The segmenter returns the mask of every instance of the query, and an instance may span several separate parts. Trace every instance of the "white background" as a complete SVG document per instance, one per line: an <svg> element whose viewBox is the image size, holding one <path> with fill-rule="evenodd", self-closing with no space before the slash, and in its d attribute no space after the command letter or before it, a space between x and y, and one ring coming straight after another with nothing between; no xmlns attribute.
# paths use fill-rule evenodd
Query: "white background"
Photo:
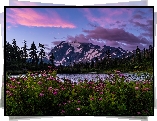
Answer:
<svg viewBox="0 0 157 121"><path fill-rule="evenodd" d="M123 2L136 1L134 0L107 0L95 0L89 2L88 0L85 1L85 0L83 2L79 0L78 1L76 0L30 0L30 2L35 2L50 3L50 1L54 4L58 4L75 5L90 5L99 4L114 3ZM95 116L87 117L82 116L76 117L70 117L66 116L68 117L54 117L40 118L24 119L18 120L20 121L24 120L28 120L39 121L39 119L43 121L47 120L48 121L52 121L50 120L56 121L60 120L61 121L65 120L66 121L83 120L97 120L114 121L112 120L121 121L121 120L126 121L133 120L138 121L138 119L133 119L113 117L112 118L106 117L93 117ZM0 81L2 81L3 67L4 60L3 48L2 43L5 43L3 42L2 41L2 37L1 28L4 26L0 24L0 57ZM0 0L0 13L4 12L4 6L9 6L9 0ZM9 117L5 116L4 118L4 111L1 107L0 109L0 120L4 121L8 121L9 119ZM148 116L148 121L152 121L156 119L155 118L157 114L157 109L155 109L155 116L149 117ZM155 4L155 0L148 0L148 6L154 6ZM154 11L157 12L157 8L155 5ZM155 90L155 98L157 97L156 94L156 88ZM156 75L156 69L154 68L155 73L153 74ZM0 87L2 87L2 82L0 82ZM156 46L154 49L156 54L156 48L157 50ZM1 18L0 16L0 20L3 20L2 16ZM157 38L155 35L155 40L153 41L157 40ZM0 98L1 96L1 88L0 90ZM154 66L155 68L156 66L156 64L155 62ZM153 58L155 58L154 63L155 61L156 62L156 57ZM156 87L156 84L154 80L155 86ZM156 30L154 30L155 32L156 35ZM21 0L19 1L23 1L25 0ZM156 18L155 20L157 20ZM156 104L155 105L156 107Z"/></svg>

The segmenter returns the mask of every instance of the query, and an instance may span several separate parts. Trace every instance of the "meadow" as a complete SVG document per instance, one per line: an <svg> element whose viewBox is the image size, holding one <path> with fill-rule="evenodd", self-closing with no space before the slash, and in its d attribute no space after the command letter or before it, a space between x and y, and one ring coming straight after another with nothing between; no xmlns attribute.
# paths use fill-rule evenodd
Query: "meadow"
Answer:
<svg viewBox="0 0 157 121"><path fill-rule="evenodd" d="M50 68L49 66L49 70L40 72L41 76L36 76L40 74L38 73L28 72L25 77L19 77L17 78L6 76L6 115L11 116L53 116L70 115L75 116L80 115L111 116L125 116L123 115L132 116L147 116L154 115L154 87L152 75L148 76L142 80L136 81L127 80L127 77L116 70L114 74L109 74L109 77L104 79L104 80L99 77L97 81L91 80L78 80L78 82L74 82L68 79L64 79L62 82L58 77L56 79L57 71Z"/></svg>

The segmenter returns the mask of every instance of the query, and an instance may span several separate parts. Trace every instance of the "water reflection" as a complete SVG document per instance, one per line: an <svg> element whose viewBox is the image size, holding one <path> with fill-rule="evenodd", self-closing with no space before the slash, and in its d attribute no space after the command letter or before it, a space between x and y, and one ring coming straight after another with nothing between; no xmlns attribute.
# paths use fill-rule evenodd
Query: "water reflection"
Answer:
<svg viewBox="0 0 157 121"><path fill-rule="evenodd" d="M74 82L78 82L80 80L85 80L85 79L89 81L90 81L94 80L92 81L105 80L109 80L109 81L113 80L114 76L113 78L113 74L110 75L106 74L57 74L57 78L61 80L62 81L64 81L64 79L68 79ZM153 80L152 76L151 76L147 74L143 74L139 76L136 74L122 73L124 74L117 75L121 77L121 78L124 77L125 81L139 81L146 80L144 79L151 80L149 79ZM15 77L15 78L19 77L19 75L11 75L11 77ZM23 76L22 77L27 75L24 74L20 76ZM39 74L39 78L41 75L42 74Z"/></svg>

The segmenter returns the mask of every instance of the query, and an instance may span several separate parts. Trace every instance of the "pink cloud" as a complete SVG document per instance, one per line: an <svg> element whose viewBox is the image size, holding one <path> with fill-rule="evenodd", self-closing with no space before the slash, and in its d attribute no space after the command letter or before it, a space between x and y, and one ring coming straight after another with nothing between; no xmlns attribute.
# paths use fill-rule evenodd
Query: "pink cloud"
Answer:
<svg viewBox="0 0 157 121"><path fill-rule="evenodd" d="M142 36L136 36L131 33L127 32L123 29L113 28L114 29L109 29L101 27L96 27L92 30L82 30L87 34L82 34L74 36L67 36L66 42L72 42L76 40L77 42L84 43L94 43L92 44L101 46L105 45L115 47L120 47L126 50L132 50L136 49L137 45L138 45L140 49L142 49L147 46L148 46L152 43ZM55 45L58 45L61 41L59 40L51 42Z"/></svg>
<svg viewBox="0 0 157 121"><path fill-rule="evenodd" d="M73 28L77 27L73 24L67 21L62 19L58 14L53 11L52 10L50 15L37 12L33 9L29 8L9 8L11 9L7 9L10 10L6 13L7 17L6 20L7 22L12 24L15 25L20 25L32 27L56 27L69 28Z"/></svg>
<svg viewBox="0 0 157 121"><path fill-rule="evenodd" d="M115 28L111 29L107 29L102 27L98 27L93 30L84 30L84 32L88 34L87 35L88 38L99 39L105 40L116 41L124 42L124 43L126 42L131 44L134 43L138 44L139 43L144 43L148 44L148 43L145 39L141 40L137 37L135 36L131 33L127 32L122 29Z"/></svg>
<svg viewBox="0 0 157 121"><path fill-rule="evenodd" d="M107 25L114 24L114 27L118 27L118 25L113 23L116 23L118 20L119 24L123 24L123 21L126 20L126 21L130 19L131 18L133 9L129 10L122 8L121 7L118 11L118 9L102 8L97 9L98 12L101 16L98 17L94 15L93 11L95 10L92 9L87 8L83 9L83 12L88 21L93 22L93 23L96 22L101 26L103 26L103 27ZM125 20L124 17L121 16L125 16ZM116 16L116 20L115 18Z"/></svg>
<svg viewBox="0 0 157 121"><path fill-rule="evenodd" d="M123 29L114 28L112 29L107 29L102 27L98 27L92 30L84 30L83 32L87 33L86 38L90 39L94 39L95 41L100 40L105 41L105 44L111 46L117 47L119 46L125 48L130 45L134 45L134 48L131 49L135 49L135 47L141 43L141 44L145 44L147 45L151 44L147 39L141 36L136 36L131 33L127 32Z"/></svg>

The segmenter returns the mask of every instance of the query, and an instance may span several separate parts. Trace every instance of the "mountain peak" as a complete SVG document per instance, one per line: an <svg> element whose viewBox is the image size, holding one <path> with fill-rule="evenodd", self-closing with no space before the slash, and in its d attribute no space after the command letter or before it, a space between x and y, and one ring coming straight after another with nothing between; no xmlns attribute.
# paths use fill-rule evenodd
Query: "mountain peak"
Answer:
<svg viewBox="0 0 157 121"><path fill-rule="evenodd" d="M128 51L126 51L119 47L117 48L104 45L103 47L97 46L99 45L94 45L91 43L80 43L76 41L71 42L67 42L63 41L58 45L56 46L51 50L50 54L53 53L55 57L55 65L59 65L61 63L63 65L69 65L72 61L72 63L75 62L75 63L80 62L84 62L94 60L95 57L99 58L97 59L101 59L105 57L106 57L106 51L109 50L110 50L111 58L122 57L122 55L127 54L131 54L126 52Z"/></svg>

